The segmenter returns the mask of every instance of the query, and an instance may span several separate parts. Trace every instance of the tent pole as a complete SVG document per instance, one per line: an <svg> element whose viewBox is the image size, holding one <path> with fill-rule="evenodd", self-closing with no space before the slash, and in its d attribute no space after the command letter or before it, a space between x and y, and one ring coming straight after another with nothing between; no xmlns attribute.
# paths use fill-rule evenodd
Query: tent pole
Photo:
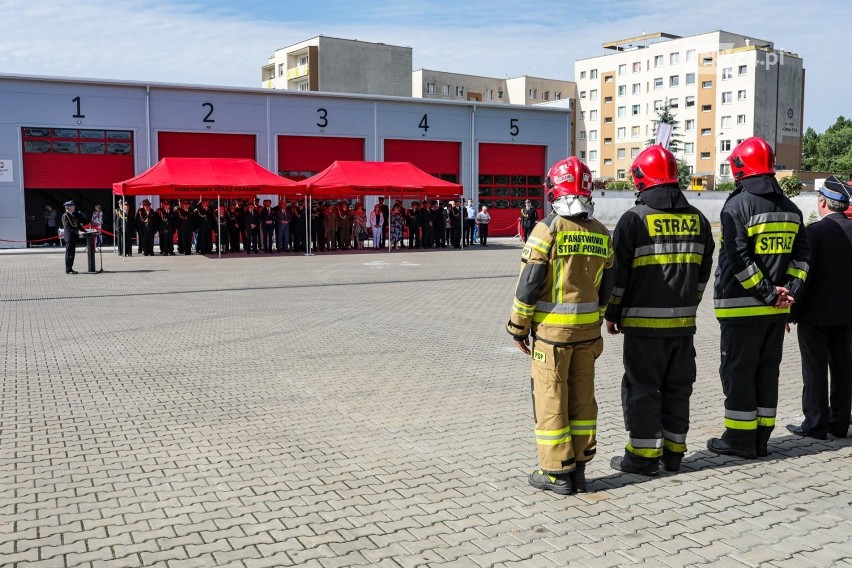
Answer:
<svg viewBox="0 0 852 568"><path fill-rule="evenodd" d="M309 195L306 193L304 197L305 207L305 216L306 216L304 224L305 228L305 234L306 242L305 241L306 252L302 255L307 256L315 256L311 251L310 232L310 227L311 221L310 212Z"/></svg>
<svg viewBox="0 0 852 568"><path fill-rule="evenodd" d="M391 220L390 218L392 209L389 205L388 210L389 208L388 219L386 219L388 230L387 241L388 247L388 251L390 254L391 248ZM387 201L390 205L390 195L388 195L388 199Z"/></svg>
<svg viewBox="0 0 852 568"><path fill-rule="evenodd" d="M464 203L464 199L462 194L459 201L459 205L461 221L461 237L460 241L461 245L461 249L459 250L464 250L464 243L466 227L465 226L465 222L466 208L464 211L465 213L463 214Z"/></svg>
<svg viewBox="0 0 852 568"><path fill-rule="evenodd" d="M217 221L217 244L218 258L221 259L221 217ZM221 216L221 198L220 194L217 194L217 214Z"/></svg>

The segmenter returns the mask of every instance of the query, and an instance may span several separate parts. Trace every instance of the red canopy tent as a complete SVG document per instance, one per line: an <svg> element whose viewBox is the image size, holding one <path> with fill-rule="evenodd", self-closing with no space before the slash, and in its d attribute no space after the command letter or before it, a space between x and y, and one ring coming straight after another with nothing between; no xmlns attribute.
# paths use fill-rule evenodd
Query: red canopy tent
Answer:
<svg viewBox="0 0 852 568"><path fill-rule="evenodd" d="M261 194L279 194L286 190L293 190L295 183L271 172L250 159L212 158L163 158L151 168L133 178L113 184L113 193L124 196L135 195L167 195L171 197L243 197Z"/></svg>
<svg viewBox="0 0 852 568"><path fill-rule="evenodd" d="M445 181L430 175L408 162L385 162L335 161L329 167L313 176L296 184L304 188L311 197L328 198L356 195L375 195L393 197L419 197L428 196L438 198L455 198L462 194L463 188L459 184Z"/></svg>

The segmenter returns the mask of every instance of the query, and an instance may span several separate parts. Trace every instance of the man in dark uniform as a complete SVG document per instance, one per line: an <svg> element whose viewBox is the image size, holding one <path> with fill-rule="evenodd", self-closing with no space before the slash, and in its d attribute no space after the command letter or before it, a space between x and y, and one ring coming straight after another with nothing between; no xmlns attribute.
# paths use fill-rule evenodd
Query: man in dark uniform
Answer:
<svg viewBox="0 0 852 568"><path fill-rule="evenodd" d="M449 201L447 212L448 212L450 225L450 241L454 249L461 249L462 223L462 213L461 208L456 205L455 201Z"/></svg>
<svg viewBox="0 0 852 568"><path fill-rule="evenodd" d="M197 233L196 252L200 254L212 254L212 234L215 227L215 220L213 212L210 207L209 200L203 199L195 212L195 222Z"/></svg>
<svg viewBox="0 0 852 568"><path fill-rule="evenodd" d="M325 247L324 220L324 216L321 205L321 202L316 202L312 204L310 221L311 223L311 235L312 245L315 251L323 251ZM291 208L288 204L288 212Z"/></svg>
<svg viewBox="0 0 852 568"><path fill-rule="evenodd" d="M64 231L65 251L65 260L66 274L79 274L73 268L79 234L82 228L83 220L75 212L75 205L73 201L64 202L65 211L61 219L61 225Z"/></svg>
<svg viewBox="0 0 852 568"><path fill-rule="evenodd" d="M174 250L173 237L175 229L175 217L171 209L171 203L164 199L156 212L158 224L160 255L175 255Z"/></svg>
<svg viewBox="0 0 852 568"><path fill-rule="evenodd" d="M852 222L843 214L849 205L852 188L831 175L818 190L818 210L821 220L808 226L805 231L811 251L809 275L802 300L794 304L790 319L798 324L797 332L801 355L803 382L802 408L805 418L801 425L786 425L792 434L825 440L828 432L839 438L847 438L852 406L852 279ZM829 368L831 372L830 395L828 380Z"/></svg>
<svg viewBox="0 0 852 568"><path fill-rule="evenodd" d="M246 229L247 240L245 241L244 246L247 254L255 253L259 254L258 250L260 235L260 219L253 204L249 203L244 213L243 219Z"/></svg>
<svg viewBox="0 0 852 568"><path fill-rule="evenodd" d="M431 204L431 213L432 227L433 243L435 248L442 248L446 246L445 239L445 232L444 213L439 201L434 199Z"/></svg>
<svg viewBox="0 0 852 568"><path fill-rule="evenodd" d="M389 207L385 203L385 197L379 197L378 199L381 211L382 212L384 221L382 229L380 243L380 247L383 248L386 246L386 241L388 229L389 219L390 218L389 211Z"/></svg>
<svg viewBox="0 0 852 568"><path fill-rule="evenodd" d="M305 234L306 224L308 220L303 201L299 201L296 207L291 208L291 239L293 243L293 251L306 252Z"/></svg>
<svg viewBox="0 0 852 568"><path fill-rule="evenodd" d="M242 223L242 213L238 208L236 202L229 203L227 214L227 225L229 245L230 252L239 252L240 248L240 239Z"/></svg>
<svg viewBox="0 0 852 568"><path fill-rule="evenodd" d="M421 248L420 229L419 202L414 200L411 205L411 208L406 211L406 222L409 230L408 245L408 249Z"/></svg>
<svg viewBox="0 0 852 568"><path fill-rule="evenodd" d="M139 246L144 257L153 255L154 237L158 229L157 219L155 214L151 207L151 203L148 199L142 200L142 205L137 211L135 217L135 222L138 232L140 241Z"/></svg>
<svg viewBox="0 0 852 568"><path fill-rule="evenodd" d="M185 255L192 255L192 238L194 230L194 222L192 213L189 208L189 202L186 200L181 200L181 206L175 212L177 227L179 232L178 249L179 253Z"/></svg>
<svg viewBox="0 0 852 568"><path fill-rule="evenodd" d="M123 201L119 203L119 209L116 210L115 228L119 254L128 257L132 256L132 240L135 233L133 216L131 215L129 202Z"/></svg>
<svg viewBox="0 0 852 568"><path fill-rule="evenodd" d="M520 212L521 226L521 236L524 242L526 242L527 238L538 221L538 216L537 209L533 207L531 202L528 198Z"/></svg>
<svg viewBox="0 0 852 568"><path fill-rule="evenodd" d="M428 201L424 200L418 212L420 225L422 233L422 248L432 248L434 236L433 235L433 226L432 216Z"/></svg>
<svg viewBox="0 0 852 568"><path fill-rule="evenodd" d="M271 200L268 199L263 201L263 205L258 214L261 226L262 233L261 238L261 248L265 254L271 254L273 251L273 245L275 234L275 217L273 209L271 205Z"/></svg>
<svg viewBox="0 0 852 568"><path fill-rule="evenodd" d="M278 205L273 211L275 221L276 241L276 249L278 253L290 251L290 231L291 215L287 206L284 201L279 201Z"/></svg>

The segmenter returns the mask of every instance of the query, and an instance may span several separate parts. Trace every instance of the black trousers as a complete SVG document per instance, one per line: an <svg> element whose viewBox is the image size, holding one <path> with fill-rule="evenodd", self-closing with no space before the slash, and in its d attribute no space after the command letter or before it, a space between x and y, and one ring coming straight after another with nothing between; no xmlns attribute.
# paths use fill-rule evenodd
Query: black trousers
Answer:
<svg viewBox="0 0 852 568"><path fill-rule="evenodd" d="M118 247L120 254L125 255L132 255L132 233L128 233L125 236L125 232L120 228L117 228L116 233L117 238L118 242Z"/></svg>
<svg viewBox="0 0 852 568"><path fill-rule="evenodd" d="M170 254L174 254L173 235L173 231L166 229L168 230L159 230L159 245L161 253Z"/></svg>
<svg viewBox="0 0 852 568"><path fill-rule="evenodd" d="M479 235L480 245L485 246L487 245L488 231L488 223L481 223L478 225L479 229Z"/></svg>
<svg viewBox="0 0 852 568"><path fill-rule="evenodd" d="M451 227L449 231L450 235L450 242L454 248L461 248L461 237L462 229L460 225L456 225Z"/></svg>
<svg viewBox="0 0 852 568"><path fill-rule="evenodd" d="M73 270L73 265L76 253L76 248L78 239L76 234L72 234L73 230L67 231L64 236L65 244L65 264L66 272Z"/></svg>
<svg viewBox="0 0 852 568"><path fill-rule="evenodd" d="M272 252L275 230L275 225L268 225L264 224L262 229L263 233L262 238L263 240L262 245L262 249L266 252Z"/></svg>
<svg viewBox="0 0 852 568"><path fill-rule="evenodd" d="M206 228L198 229L196 247L196 251L201 254L208 254L212 253L212 230Z"/></svg>
<svg viewBox="0 0 852 568"><path fill-rule="evenodd" d="M258 249L260 237L260 230L257 228L253 229L247 229L247 240L244 244L245 252L258 252Z"/></svg>
<svg viewBox="0 0 852 568"><path fill-rule="evenodd" d="M179 250L182 254L187 255L191 255L192 243L193 231L191 227L180 230L179 237Z"/></svg>
<svg viewBox="0 0 852 568"><path fill-rule="evenodd" d="M686 450L686 436L689 426L689 403L696 377L695 353L692 335L683 336L653 337L624 334L623 359L625 371L621 391L625 425L629 432L630 444L626 451L641 459L659 459L664 449L674 453L683 454Z"/></svg>
<svg viewBox="0 0 852 568"><path fill-rule="evenodd" d="M422 228L422 244L424 248L432 248L434 243L432 226L427 223Z"/></svg>
<svg viewBox="0 0 852 568"><path fill-rule="evenodd" d="M740 449L753 450L757 445L765 444L774 427L778 395L779 369L783 351L784 321L738 325L721 323L721 357L720 374L725 400L725 431L721 438L730 445Z"/></svg>
<svg viewBox="0 0 852 568"><path fill-rule="evenodd" d="M852 409L852 326L836 326L822 327L800 324L796 327L801 355L803 382L802 406L805 419L801 426L803 430L810 433L825 434L830 432L838 437L847 437ZM832 377L829 391L829 369Z"/></svg>
<svg viewBox="0 0 852 568"><path fill-rule="evenodd" d="M530 225L526 225L522 223L521 226L521 237L525 243L528 238L534 227Z"/></svg>
<svg viewBox="0 0 852 568"><path fill-rule="evenodd" d="M149 255L153 255L154 241L155 231L152 229L142 229L139 233L140 242L139 245L141 250L143 254Z"/></svg>
<svg viewBox="0 0 852 568"><path fill-rule="evenodd" d="M473 244L473 238L474 230L476 225L475 220L471 219L464 219L464 244L469 245Z"/></svg>
<svg viewBox="0 0 852 568"><path fill-rule="evenodd" d="M420 235L420 229L418 225L409 225L408 248L420 248L421 244Z"/></svg>
<svg viewBox="0 0 852 568"><path fill-rule="evenodd" d="M230 227L227 232L229 243L229 248L230 252L239 252L240 248L240 236L241 232L238 228Z"/></svg>

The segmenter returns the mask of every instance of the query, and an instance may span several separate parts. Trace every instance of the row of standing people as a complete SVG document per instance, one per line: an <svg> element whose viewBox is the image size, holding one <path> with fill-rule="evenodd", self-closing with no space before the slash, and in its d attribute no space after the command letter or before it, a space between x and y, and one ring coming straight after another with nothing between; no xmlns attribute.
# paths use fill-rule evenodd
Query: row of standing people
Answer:
<svg viewBox="0 0 852 568"><path fill-rule="evenodd" d="M531 486L564 494L586 491L585 465L596 454L597 408L594 393L595 361L603 350L602 321L610 334L624 334L622 404L628 440L623 454L612 459L610 467L625 473L656 476L660 467L677 472L687 448L689 402L697 375L694 339L698 306L710 277L715 244L707 218L687 201L678 184L677 160L669 151L656 144L639 153L630 170L637 193L637 204L619 219L613 236L593 215L591 172L574 156L553 165L546 179L547 196L554 212L534 227L523 248L521 271L507 328L521 351L532 356L532 384L539 467L527 478ZM774 151L763 139L750 137L733 150L729 159L737 188L726 201L721 214L722 236L714 286L714 309L721 328L721 380L724 397L724 432L706 442L709 452L749 459L770 455L769 439L775 425L784 330L792 322L798 322L803 365L805 423L787 426L792 433L824 439L827 433L847 437L852 405L852 307L844 300L852 295L852 267L836 260L852 258L852 223L840 213L848 206L852 188L831 177L819 190L818 205L823 220L804 229L801 212L783 193L774 176ZM827 367L832 366L831 397L827 385Z"/></svg>

